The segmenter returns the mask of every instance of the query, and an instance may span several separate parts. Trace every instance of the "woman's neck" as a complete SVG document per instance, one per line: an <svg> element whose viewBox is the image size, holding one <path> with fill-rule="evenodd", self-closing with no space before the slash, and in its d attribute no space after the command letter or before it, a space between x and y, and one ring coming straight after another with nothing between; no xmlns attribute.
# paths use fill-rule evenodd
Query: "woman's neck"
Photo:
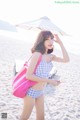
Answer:
<svg viewBox="0 0 80 120"><path fill-rule="evenodd" d="M44 54L47 55L48 54L48 50L47 48Z"/></svg>

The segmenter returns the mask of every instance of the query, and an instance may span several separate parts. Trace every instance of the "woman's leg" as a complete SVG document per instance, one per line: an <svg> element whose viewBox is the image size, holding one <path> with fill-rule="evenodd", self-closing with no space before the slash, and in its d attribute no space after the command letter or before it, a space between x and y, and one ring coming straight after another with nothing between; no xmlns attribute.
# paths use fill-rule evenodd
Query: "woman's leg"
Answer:
<svg viewBox="0 0 80 120"><path fill-rule="evenodd" d="M36 111L36 120L44 120L44 96L42 94L41 96L35 99L35 103Z"/></svg>
<svg viewBox="0 0 80 120"><path fill-rule="evenodd" d="M35 99L31 98L33 97L27 96L24 98L24 102L23 111L21 117L21 119L19 120L28 120L31 114L33 107L34 107Z"/></svg>

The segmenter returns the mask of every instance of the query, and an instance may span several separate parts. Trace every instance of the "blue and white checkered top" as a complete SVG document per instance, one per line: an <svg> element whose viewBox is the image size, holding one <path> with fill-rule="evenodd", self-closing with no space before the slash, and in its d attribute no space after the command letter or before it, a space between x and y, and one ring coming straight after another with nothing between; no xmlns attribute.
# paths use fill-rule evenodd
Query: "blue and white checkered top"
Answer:
<svg viewBox="0 0 80 120"><path fill-rule="evenodd" d="M50 61L51 62L47 62L42 59L40 63L37 67L36 72L35 70L35 75L42 78L48 78L50 74L50 70L51 71L53 67L53 63Z"/></svg>

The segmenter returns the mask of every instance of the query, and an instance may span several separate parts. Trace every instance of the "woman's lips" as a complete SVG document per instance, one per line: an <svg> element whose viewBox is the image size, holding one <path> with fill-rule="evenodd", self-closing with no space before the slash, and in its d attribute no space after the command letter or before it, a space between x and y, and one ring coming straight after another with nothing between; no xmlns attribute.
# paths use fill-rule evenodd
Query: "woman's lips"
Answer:
<svg viewBox="0 0 80 120"><path fill-rule="evenodd" d="M50 47L52 47L52 45L47 45Z"/></svg>

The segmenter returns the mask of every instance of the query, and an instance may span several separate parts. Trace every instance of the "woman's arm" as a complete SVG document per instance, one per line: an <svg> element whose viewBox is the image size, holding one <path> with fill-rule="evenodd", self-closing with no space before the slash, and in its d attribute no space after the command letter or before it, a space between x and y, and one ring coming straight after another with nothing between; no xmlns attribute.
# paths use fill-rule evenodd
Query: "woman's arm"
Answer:
<svg viewBox="0 0 80 120"><path fill-rule="evenodd" d="M57 62L69 62L69 57L67 52L62 42L56 33L55 35L54 33L55 42L56 42L60 45L62 52L63 57L61 58L62 57L58 57L54 55L53 56L53 60Z"/></svg>
<svg viewBox="0 0 80 120"><path fill-rule="evenodd" d="M35 54L34 52L30 62L26 75L26 78L33 81L40 82L49 82L47 80L49 79L43 79L39 77L37 77L34 73L35 68L41 53L37 52L35 52Z"/></svg>
<svg viewBox="0 0 80 120"><path fill-rule="evenodd" d="M60 83L59 82L45 78L42 78L38 77L34 74L34 70L38 61L39 57L40 57L40 53L39 52L35 52L35 54L34 52L30 62L26 75L26 78L33 81L37 82L41 82L53 84L55 86L56 86Z"/></svg>

